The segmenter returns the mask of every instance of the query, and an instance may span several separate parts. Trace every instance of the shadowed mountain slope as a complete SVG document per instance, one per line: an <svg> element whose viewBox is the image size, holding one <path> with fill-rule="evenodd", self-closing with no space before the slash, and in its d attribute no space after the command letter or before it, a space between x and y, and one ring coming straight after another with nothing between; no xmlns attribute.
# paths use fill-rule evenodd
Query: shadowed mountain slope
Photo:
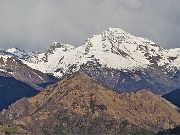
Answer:
<svg viewBox="0 0 180 135"><path fill-rule="evenodd" d="M178 90L175 90L162 96L164 98L172 103L178 107L180 107L180 96L179 98L180 94L180 89L176 89Z"/></svg>
<svg viewBox="0 0 180 135"><path fill-rule="evenodd" d="M173 129L169 129L158 133L157 135L180 135L180 127L179 126Z"/></svg>
<svg viewBox="0 0 180 135"><path fill-rule="evenodd" d="M32 87L28 85L27 84L17 80L11 77L4 77L0 76L0 110L5 109L6 107L6 110L8 106L18 100L24 97L28 97L36 95L39 91L38 91Z"/></svg>

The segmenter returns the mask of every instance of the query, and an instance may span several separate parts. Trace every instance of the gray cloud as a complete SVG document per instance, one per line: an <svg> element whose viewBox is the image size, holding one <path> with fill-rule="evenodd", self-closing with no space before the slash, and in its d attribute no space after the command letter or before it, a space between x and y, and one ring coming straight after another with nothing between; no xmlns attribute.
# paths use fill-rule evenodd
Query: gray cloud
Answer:
<svg viewBox="0 0 180 135"><path fill-rule="evenodd" d="M6 49L15 46L21 49L37 51L47 50L51 43L55 41L72 44L76 46L82 45L88 37L101 32L109 27L118 27L135 35L148 38L165 48L169 48L180 47L180 6L180 0L107 0L75 0L77 1L69 0L0 0L0 48Z"/></svg>

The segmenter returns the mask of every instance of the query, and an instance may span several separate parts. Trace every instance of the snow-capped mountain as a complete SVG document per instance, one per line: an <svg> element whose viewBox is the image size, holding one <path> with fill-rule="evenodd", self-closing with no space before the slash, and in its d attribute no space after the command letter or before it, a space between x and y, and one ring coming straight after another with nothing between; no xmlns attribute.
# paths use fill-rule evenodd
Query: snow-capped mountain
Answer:
<svg viewBox="0 0 180 135"><path fill-rule="evenodd" d="M95 60L104 67L117 69L124 70L130 70L146 68L153 65L162 66L166 66L180 68L179 62L180 56L180 48L167 50L162 48L146 38L136 37L120 29L114 28L110 28L106 31L105 31L98 35L95 35L91 38L87 39L84 45L76 48L74 46L61 44L57 42L54 42L50 49L47 52L39 53L32 55L27 55L29 54L21 50L20 54L17 50L10 49L6 50L11 53L12 53L22 59L24 63L35 69L39 70L45 73L52 73L56 76L60 77L63 75L61 72L57 72L57 69L62 69L63 73L67 72L71 66L75 65L77 67L73 70L79 70L81 65L85 64L89 61L93 61ZM25 61L24 56L26 56ZM29 57L29 59L26 58Z"/></svg>
<svg viewBox="0 0 180 135"><path fill-rule="evenodd" d="M157 89L155 93L165 93L176 88L176 87L180 87L180 79L179 75L180 65L180 48L172 49L164 49L153 42L145 38L139 37L134 36L129 33L117 28L110 28L98 35L94 35L90 38L86 40L85 44L76 48L76 47L70 45L62 44L56 42L52 45L48 51L42 53L38 53L29 55L29 53L23 52L23 56L28 56L23 59L19 53L13 53L17 51L8 50L6 51L15 55L26 64L34 69L40 70L44 73L52 74L57 77L61 77L67 74L70 74L76 71L81 70L89 74L94 78L112 88L120 90L135 90L139 89L144 88L145 84L142 83L147 83L146 88L152 89L153 88ZM135 85L131 85L131 89L128 82L126 85L128 86L120 87L126 82L130 81L131 78ZM156 84L159 87L151 87ZM121 82L119 78L123 78ZM164 88L163 92L160 90Z"/></svg>

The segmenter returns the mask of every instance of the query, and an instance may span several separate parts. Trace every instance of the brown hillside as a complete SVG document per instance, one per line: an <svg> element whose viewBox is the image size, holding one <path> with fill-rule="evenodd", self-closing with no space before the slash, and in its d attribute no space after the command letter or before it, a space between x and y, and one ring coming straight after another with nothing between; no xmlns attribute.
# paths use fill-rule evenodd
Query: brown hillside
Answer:
<svg viewBox="0 0 180 135"><path fill-rule="evenodd" d="M2 122L15 124L28 130L35 134L55 134L59 133L70 134L115 134L119 132L137 132L141 134L147 130L155 132L165 129L172 128L180 124L180 115L177 110L178 108L159 96L154 94L151 92L146 90L142 90L135 93L124 93L120 94L113 91L104 87L100 84L95 81L85 74L81 72L78 72L53 85L49 86L44 90L34 97L28 98L24 98L11 106L5 111L0 113L0 118ZM124 131L123 124L124 126L124 121L128 131ZM123 128L123 131L118 130Z"/></svg>

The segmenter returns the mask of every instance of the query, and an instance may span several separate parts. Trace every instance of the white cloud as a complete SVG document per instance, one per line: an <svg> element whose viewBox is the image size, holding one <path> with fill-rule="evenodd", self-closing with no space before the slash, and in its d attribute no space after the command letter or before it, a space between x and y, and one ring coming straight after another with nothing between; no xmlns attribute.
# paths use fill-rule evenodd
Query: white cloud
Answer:
<svg viewBox="0 0 180 135"><path fill-rule="evenodd" d="M141 8L142 4L142 1L140 0L122 0L122 1L126 7L133 9L137 9Z"/></svg>

